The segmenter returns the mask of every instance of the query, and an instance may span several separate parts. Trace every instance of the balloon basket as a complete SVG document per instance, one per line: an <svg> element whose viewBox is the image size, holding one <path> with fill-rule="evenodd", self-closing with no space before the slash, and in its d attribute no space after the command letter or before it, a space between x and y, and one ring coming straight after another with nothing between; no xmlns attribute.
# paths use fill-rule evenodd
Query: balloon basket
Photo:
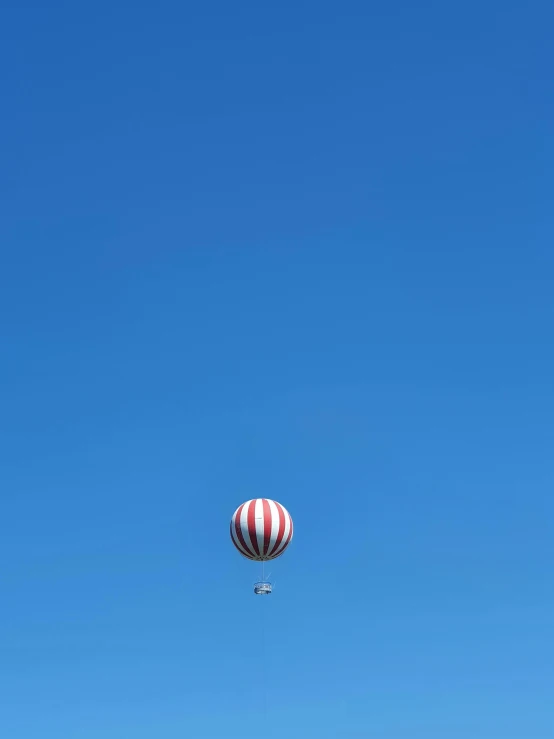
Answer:
<svg viewBox="0 0 554 739"><path fill-rule="evenodd" d="M266 581L261 581L254 584L254 593L257 595L270 595L272 591L272 584Z"/></svg>

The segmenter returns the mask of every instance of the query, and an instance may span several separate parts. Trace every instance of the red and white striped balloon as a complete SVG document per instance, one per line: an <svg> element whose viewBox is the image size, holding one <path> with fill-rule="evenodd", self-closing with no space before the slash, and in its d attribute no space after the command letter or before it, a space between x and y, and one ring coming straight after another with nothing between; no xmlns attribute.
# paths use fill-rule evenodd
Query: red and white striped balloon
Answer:
<svg viewBox="0 0 554 739"><path fill-rule="evenodd" d="M232 518L230 528L231 537L235 546L241 554L251 560L260 561L271 560L281 555L289 545L293 535L293 525L292 518L284 507L275 501L263 498L250 500L242 504L235 512Z"/></svg>

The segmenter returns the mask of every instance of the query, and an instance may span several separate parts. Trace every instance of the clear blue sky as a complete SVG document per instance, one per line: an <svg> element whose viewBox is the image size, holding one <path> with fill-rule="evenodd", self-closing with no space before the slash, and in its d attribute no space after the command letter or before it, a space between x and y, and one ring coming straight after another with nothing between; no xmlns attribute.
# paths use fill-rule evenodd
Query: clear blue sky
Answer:
<svg viewBox="0 0 554 739"><path fill-rule="evenodd" d="M0 735L8 739L232 739L252 735L309 739L551 739L554 731L553 447L554 443L554 289L552 38L554 8L550 2L381 3L367 2L214 2L63 4L2 10L1 210ZM295 519L295 539L272 571L278 587L270 600L256 599L251 590L258 568L238 556L228 537L229 518L239 503L257 495L281 500ZM267 697L270 721L258 726Z"/></svg>

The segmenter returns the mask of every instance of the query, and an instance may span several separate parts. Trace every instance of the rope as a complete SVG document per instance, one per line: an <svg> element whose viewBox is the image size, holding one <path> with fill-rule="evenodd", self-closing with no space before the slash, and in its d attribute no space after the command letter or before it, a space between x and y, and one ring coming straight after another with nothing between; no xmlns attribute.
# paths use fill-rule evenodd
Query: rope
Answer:
<svg viewBox="0 0 554 739"><path fill-rule="evenodd" d="M269 726L268 705L267 665L266 626L266 622L265 611L267 606L266 601L272 596L264 596L266 595L260 597L262 611L261 616L261 630L262 650L261 648L262 668L261 672L262 678L262 685L263 715L263 719L266 735ZM262 581L265 581L265 562L262 560Z"/></svg>

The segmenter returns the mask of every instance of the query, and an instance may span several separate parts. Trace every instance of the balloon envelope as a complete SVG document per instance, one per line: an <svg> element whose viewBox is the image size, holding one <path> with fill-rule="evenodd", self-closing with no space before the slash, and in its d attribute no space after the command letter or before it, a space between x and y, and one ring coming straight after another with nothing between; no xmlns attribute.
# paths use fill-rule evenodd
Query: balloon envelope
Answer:
<svg viewBox="0 0 554 739"><path fill-rule="evenodd" d="M239 552L246 558L256 561L268 561L280 556L288 546L293 536L293 524L291 516L285 508L278 502L264 498L249 500L237 508L231 520L230 531L233 543Z"/></svg>

